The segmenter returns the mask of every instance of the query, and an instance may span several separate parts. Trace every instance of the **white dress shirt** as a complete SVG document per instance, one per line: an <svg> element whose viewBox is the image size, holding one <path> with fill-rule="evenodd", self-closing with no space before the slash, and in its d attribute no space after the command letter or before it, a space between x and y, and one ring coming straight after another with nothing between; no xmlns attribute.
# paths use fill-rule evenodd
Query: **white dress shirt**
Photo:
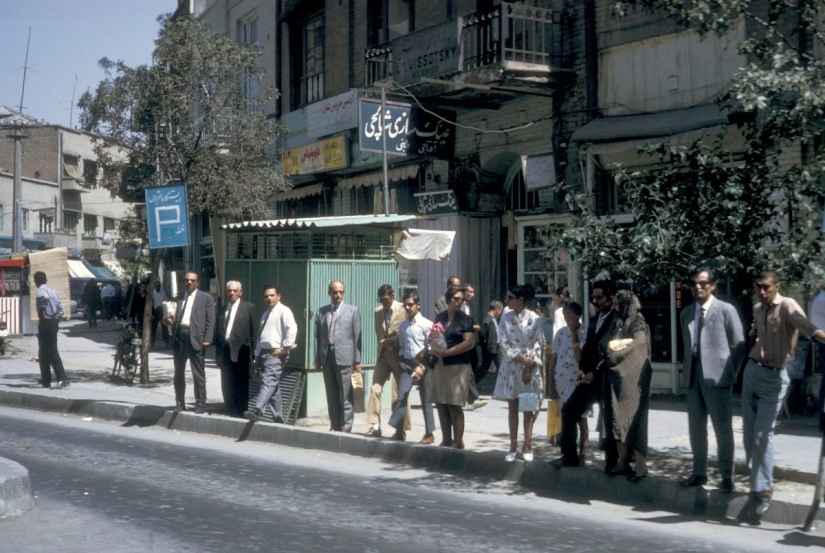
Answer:
<svg viewBox="0 0 825 553"><path fill-rule="evenodd" d="M702 305L696 302L696 307L694 315L693 354L698 353L699 345L696 341L699 336L699 326L700 314L704 314L705 318L707 316L707 312L714 299L713 295L710 295L707 301Z"/></svg>
<svg viewBox="0 0 825 553"><path fill-rule="evenodd" d="M228 304L227 311L225 316L225 320L227 321L226 327L225 338L226 341L229 341L232 328L234 321L235 316L237 312L237 307L239 303L237 300Z"/></svg>
<svg viewBox="0 0 825 553"><path fill-rule="evenodd" d="M255 351L255 357L260 356L261 351L270 351L276 349L293 349L296 345L297 329L297 324L291 310L283 304L279 302L272 309L263 312L261 319L261 333Z"/></svg>
<svg viewBox="0 0 825 553"><path fill-rule="evenodd" d="M429 320L419 313L412 320L408 319L402 322L399 329L400 356L407 359L414 359L416 355L427 347L427 339L433 323Z"/></svg>
<svg viewBox="0 0 825 553"><path fill-rule="evenodd" d="M191 313L195 302L195 298L198 291L196 290L189 294L184 296L184 311L181 315L181 320L180 325L183 326L188 327L190 324Z"/></svg>

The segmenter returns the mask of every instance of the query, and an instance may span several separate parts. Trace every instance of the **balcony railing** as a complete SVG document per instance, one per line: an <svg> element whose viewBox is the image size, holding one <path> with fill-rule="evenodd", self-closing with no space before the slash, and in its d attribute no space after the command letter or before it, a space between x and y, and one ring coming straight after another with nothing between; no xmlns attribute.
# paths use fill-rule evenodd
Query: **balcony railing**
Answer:
<svg viewBox="0 0 825 553"><path fill-rule="evenodd" d="M472 14L464 17L461 41L463 52L462 71L468 71L496 63L513 62L568 70L572 64L572 21L565 13L548 9L508 3L502 3L489 11ZM393 76L392 42L388 42L366 49L365 54L366 68L365 75L366 85L387 80Z"/></svg>

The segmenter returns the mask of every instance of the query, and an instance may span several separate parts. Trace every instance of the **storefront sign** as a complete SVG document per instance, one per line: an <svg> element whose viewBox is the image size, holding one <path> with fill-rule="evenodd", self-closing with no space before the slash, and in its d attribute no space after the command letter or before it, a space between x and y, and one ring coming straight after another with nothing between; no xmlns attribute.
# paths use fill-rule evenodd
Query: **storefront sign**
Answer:
<svg viewBox="0 0 825 553"><path fill-rule="evenodd" d="M358 102L357 91L354 90L307 106L307 138L313 139L338 133L356 127L358 123Z"/></svg>
<svg viewBox="0 0 825 553"><path fill-rule="evenodd" d="M348 167L348 157L345 138L340 136L291 149L285 150L282 155L283 167L285 176L309 174L344 168Z"/></svg>
<svg viewBox="0 0 825 553"><path fill-rule="evenodd" d="M458 212L458 205L456 197L452 190L446 190L444 191L418 193L414 194L417 202L418 213L422 215L436 214Z"/></svg>
<svg viewBox="0 0 825 553"><path fill-rule="evenodd" d="M450 159L454 158L455 140L455 112L438 110L432 113L403 104L387 103L382 118L380 101L361 98L360 102L359 129L359 146L362 151L373 152L382 152L382 133L386 133L386 143L387 153L391 155L413 155L443 159Z"/></svg>
<svg viewBox="0 0 825 553"><path fill-rule="evenodd" d="M525 188L530 191L547 188L557 183L554 155L546 155L544 156L530 157L523 160L524 180Z"/></svg>
<svg viewBox="0 0 825 553"><path fill-rule="evenodd" d="M149 240L149 248L154 249L172 247L184 247L190 245L186 188L183 184L163 187L145 189L145 195Z"/></svg>
<svg viewBox="0 0 825 553"><path fill-rule="evenodd" d="M401 85L414 83L425 77L436 77L461 71L463 54L461 46L461 39L462 19L458 18L442 24L398 38L392 41L394 79Z"/></svg>

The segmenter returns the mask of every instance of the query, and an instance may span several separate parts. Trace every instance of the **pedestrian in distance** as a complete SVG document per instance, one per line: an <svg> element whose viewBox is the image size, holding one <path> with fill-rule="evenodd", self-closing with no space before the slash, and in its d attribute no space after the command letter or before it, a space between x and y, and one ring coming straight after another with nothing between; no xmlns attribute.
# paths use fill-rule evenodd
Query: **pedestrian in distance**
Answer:
<svg viewBox="0 0 825 553"><path fill-rule="evenodd" d="M490 372L497 372L501 362L501 352L499 346L499 333L498 329L499 321L503 311L503 304L497 300L492 300L488 311L483 318L478 334L481 355L480 372L485 375Z"/></svg>
<svg viewBox="0 0 825 553"><path fill-rule="evenodd" d="M199 277L196 272L189 271L184 274L184 296L178 300L175 315L166 317L163 323L172 328L174 373L173 379L176 403L175 412L185 411L185 393L186 389L185 370L188 360L193 377L196 405L195 414L205 414L206 396L205 365L205 353L214 337L215 327L215 313L214 300L209 293L199 290Z"/></svg>
<svg viewBox="0 0 825 553"><path fill-rule="evenodd" d="M475 335L473 329L473 320L461 310L464 300L464 293L462 287L450 287L444 295L449 304L447 311L440 313L433 322L443 325L447 350L432 352L437 358L430 384L430 399L436 406L442 431L442 446L464 450L463 434L465 429L463 407L467 400L470 372L470 358L469 351L475 346Z"/></svg>
<svg viewBox="0 0 825 553"><path fill-rule="evenodd" d="M162 333L162 338L167 349L170 343L169 329L161 323L164 316L163 302L168 299L160 281L156 281L155 288L152 293L152 299L153 307L151 329L151 346L153 349L156 345L156 338L159 325Z"/></svg>
<svg viewBox="0 0 825 553"><path fill-rule="evenodd" d="M435 315L437 316L442 313L447 311L449 303L445 295L440 295L435 302ZM454 287L460 287L461 283L460 278L456 276L450 276L447 281L447 289Z"/></svg>
<svg viewBox="0 0 825 553"><path fill-rule="evenodd" d="M691 447L693 454L693 471L690 477L680 482L683 487L701 486L707 483L708 434L707 425L709 416L716 434L718 463L721 479L720 489L726 494L734 491L734 439L732 423L732 388L736 381L744 352L744 335L740 318L734 306L715 297L713 293L717 288L715 272L709 267L699 267L691 273L689 284L695 303L686 307L680 314L684 352L682 386L688 390L686 396Z"/></svg>
<svg viewBox="0 0 825 553"><path fill-rule="evenodd" d="M33 276L34 282L37 288L36 301L36 309L38 317L38 357L41 375L41 385L45 388L51 388L52 370L54 370L58 389L67 388L70 384L57 345L59 322L64 316L62 304L57 293L47 285L47 275L41 271L37 271Z"/></svg>
<svg viewBox="0 0 825 553"><path fill-rule="evenodd" d="M92 278L85 285L82 295L82 300L85 307L85 317L88 323L90 329L97 327L97 312L101 307L101 292L97 280Z"/></svg>
<svg viewBox="0 0 825 553"><path fill-rule="evenodd" d="M759 301L754 305L752 326L749 334L755 341L749 353L743 376L742 397L743 438L746 457L750 471L750 504L754 505L753 509L744 506L739 518L745 522L757 523L770 508L773 488L773 430L789 385L789 378L786 367L791 359L800 332L810 339L825 343L825 330L818 328L807 319L803 310L794 299L782 296L779 292L781 284L778 274L770 270L762 270L755 281L754 287Z"/></svg>
<svg viewBox="0 0 825 553"><path fill-rule="evenodd" d="M405 428L409 419L409 395L414 384L418 383L419 393L425 424L425 435L419 442L426 445L434 443L435 424L432 405L428 397L429 381L433 371L429 369L429 357L426 350L428 336L433 323L420 314L420 300L417 292L411 291L404 294L402 300L407 319L399 326L399 347L401 375L399 381L399 397L389 421L390 425L396 428L396 435L406 438Z"/></svg>
<svg viewBox="0 0 825 553"><path fill-rule="evenodd" d="M265 408L270 406L274 423L283 423L285 419L282 407L282 400L280 382L290 351L296 347L298 327L292 311L281 302L280 289L274 285L265 285L263 292L263 296L266 309L261 317L259 337L257 341L253 370L258 372L261 383L261 389L255 401L254 407L243 413L244 417L254 422L263 420Z"/></svg>
<svg viewBox="0 0 825 553"><path fill-rule="evenodd" d="M115 318L116 305L118 292L116 287L110 282L102 288L101 294L103 305L103 316L104 320L111 320Z"/></svg>
<svg viewBox="0 0 825 553"><path fill-rule="evenodd" d="M505 462L514 462L520 453L525 462L531 462L534 458L532 448L532 430L540 408L543 393L542 364L543 318L529 307L535 295L533 287L528 284L510 286L506 295L506 301L510 310L502 316L499 326L500 346L502 354L502 361L492 399L506 401L508 406L508 415L510 447L505 457ZM522 451L518 447L519 411L523 412L524 441ZM531 409L519 404L525 394L532 394L536 396L535 404Z"/></svg>
<svg viewBox="0 0 825 553"><path fill-rule="evenodd" d="M315 369L323 372L331 430L351 433L354 419L352 376L353 372L360 373L362 356L361 318L359 310L356 306L344 303L345 285L340 281L333 281L329 284L328 292L331 302L317 310L315 321L314 341Z"/></svg>
<svg viewBox="0 0 825 553"><path fill-rule="evenodd" d="M377 292L379 305L374 311L374 318L375 330L378 346L376 361L372 376L372 384L366 410L366 419L370 427L366 433L367 437L380 437L382 433L380 422L382 392L386 382L392 378L393 396L392 408L395 408L398 400L398 383L401 376L401 368L399 362L399 327L406 318L405 310L401 303L395 300L394 291L390 285L386 284L380 287ZM392 437L403 442L405 435L405 431L411 428L409 410L407 409L405 426Z"/></svg>
<svg viewBox="0 0 825 553"><path fill-rule="evenodd" d="M474 321L473 329L475 334L475 347L469 351L470 359L471 371L468 384L468 394L466 410L471 411L482 408L488 404L487 400L481 398L478 388L478 384L486 374L486 370L482 371L481 366L481 357L479 343L479 334L481 326ZM470 303L475 295L475 289L471 284L465 283L462 286L464 293L465 300L462 306L462 311L472 318Z"/></svg>
<svg viewBox="0 0 825 553"><path fill-rule="evenodd" d="M255 305L243 299L243 291L241 282L232 280L226 283L225 291L227 300L226 307L218 314L214 337L216 361L221 371L221 387L226 411L230 416L242 417L248 406L250 373L259 332L259 319L256 313Z"/></svg>

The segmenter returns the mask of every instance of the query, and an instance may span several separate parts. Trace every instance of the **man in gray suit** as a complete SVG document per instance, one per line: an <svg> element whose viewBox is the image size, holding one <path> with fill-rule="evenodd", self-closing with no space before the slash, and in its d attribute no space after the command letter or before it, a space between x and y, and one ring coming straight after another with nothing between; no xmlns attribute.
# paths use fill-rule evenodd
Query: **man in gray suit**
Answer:
<svg viewBox="0 0 825 553"><path fill-rule="evenodd" d="M332 281L327 289L332 302L320 308L315 316L315 370L323 369L329 416L332 430L350 433L352 429L354 411L353 407L351 377L352 371L361 372L361 322L360 313L357 307L343 302L345 290L342 281Z"/></svg>
<svg viewBox="0 0 825 553"><path fill-rule="evenodd" d="M687 403L691 446L694 459L692 476L681 482L682 487L702 486L708 481L706 476L708 447L707 422L709 415L716 433L719 469L722 480L720 488L725 493L733 492L734 444L732 424L732 386L736 382L738 370L744 354L744 335L739 315L733 306L714 297L713 292L716 288L716 277L709 267L699 267L690 276L690 285L695 303L685 308L680 314L684 351L682 385L687 387Z"/></svg>
<svg viewBox="0 0 825 553"><path fill-rule="evenodd" d="M208 292L198 290L199 280L197 273L190 271L184 274L184 297L178 300L175 315L166 318L163 322L168 326L172 326L173 346L174 376L173 380L176 403L175 412L185 411L185 368L188 359L193 376L196 404L195 414L205 413L206 394L204 354L214 336L215 328L215 310L213 298Z"/></svg>

